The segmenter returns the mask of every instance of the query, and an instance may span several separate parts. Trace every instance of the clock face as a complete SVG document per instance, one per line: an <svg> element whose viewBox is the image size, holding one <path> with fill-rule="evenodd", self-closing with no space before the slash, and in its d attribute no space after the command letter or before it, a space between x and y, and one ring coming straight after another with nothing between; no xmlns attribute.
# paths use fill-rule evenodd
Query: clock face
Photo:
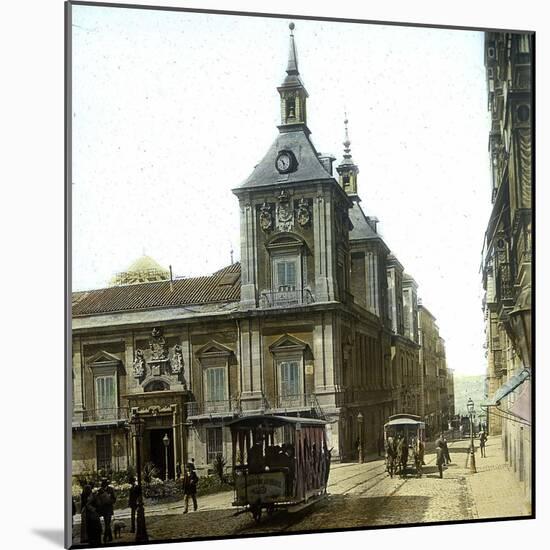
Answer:
<svg viewBox="0 0 550 550"><path fill-rule="evenodd" d="M287 173L293 170L294 162L293 155L289 152L284 151L278 154L276 161L276 166L277 170L281 173Z"/></svg>

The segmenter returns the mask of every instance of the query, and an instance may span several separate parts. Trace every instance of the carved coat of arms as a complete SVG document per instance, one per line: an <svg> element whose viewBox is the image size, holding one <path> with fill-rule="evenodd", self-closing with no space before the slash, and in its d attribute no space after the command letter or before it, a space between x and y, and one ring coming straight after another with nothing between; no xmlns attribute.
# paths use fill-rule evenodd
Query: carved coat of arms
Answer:
<svg viewBox="0 0 550 550"><path fill-rule="evenodd" d="M168 358L167 348L165 340L162 333L161 329L155 327L152 331L151 338L149 344L151 352L151 360L164 360Z"/></svg>
<svg viewBox="0 0 550 550"><path fill-rule="evenodd" d="M272 213L271 208L268 204L264 202L260 209L259 220L260 226L263 231L268 231L272 228L273 222L273 217Z"/></svg>
<svg viewBox="0 0 550 550"><path fill-rule="evenodd" d="M135 378L140 378L145 374L146 363L143 351L139 349L136 352L136 356L133 365L133 373Z"/></svg>
<svg viewBox="0 0 550 550"><path fill-rule="evenodd" d="M293 227L294 223L294 213L290 203L290 201L288 193L282 190L278 198L279 202L277 208L277 228L281 231L291 231Z"/></svg>
<svg viewBox="0 0 550 550"><path fill-rule="evenodd" d="M298 205L297 210L297 221L301 227L305 227L309 225L311 221L311 213L310 208L307 202L303 199L301 199Z"/></svg>

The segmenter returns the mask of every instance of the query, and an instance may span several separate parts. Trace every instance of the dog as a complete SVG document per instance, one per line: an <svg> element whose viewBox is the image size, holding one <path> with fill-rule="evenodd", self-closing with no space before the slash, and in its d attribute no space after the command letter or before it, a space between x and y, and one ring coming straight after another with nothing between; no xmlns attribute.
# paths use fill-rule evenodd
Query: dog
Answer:
<svg viewBox="0 0 550 550"><path fill-rule="evenodd" d="M113 526L114 538L120 538L121 536L121 531L125 530L126 526L124 522L120 520L116 520L113 522Z"/></svg>

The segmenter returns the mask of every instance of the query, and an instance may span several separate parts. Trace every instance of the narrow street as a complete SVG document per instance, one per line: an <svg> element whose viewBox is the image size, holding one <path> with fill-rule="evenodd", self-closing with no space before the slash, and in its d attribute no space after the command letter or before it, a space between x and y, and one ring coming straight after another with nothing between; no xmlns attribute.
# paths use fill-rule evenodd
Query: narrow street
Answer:
<svg viewBox="0 0 550 550"><path fill-rule="evenodd" d="M384 460L378 459L363 464L351 463L334 464L331 471L327 498L297 513L277 512L271 517L264 516L258 525L248 513L235 515L236 510L231 507L233 492L206 496L199 500L199 511L183 515L183 502L175 503L165 507L151 507L147 509L147 529L151 540L249 535L256 533L277 533L372 526L475 519L481 517L514 516L528 514L528 509L523 506L522 496L514 493L508 478L512 475L505 465L498 438L490 438L487 447L487 458L481 458L478 451L476 455L478 473L472 475L466 464L468 440L453 441L449 445L452 463L445 469L443 479L439 478L433 453L427 452L423 475L420 479L410 473L405 479L390 476L385 472ZM115 515L129 525L127 510L122 510ZM133 535L127 532L116 542L131 542ZM78 544L79 526L75 526L74 541Z"/></svg>

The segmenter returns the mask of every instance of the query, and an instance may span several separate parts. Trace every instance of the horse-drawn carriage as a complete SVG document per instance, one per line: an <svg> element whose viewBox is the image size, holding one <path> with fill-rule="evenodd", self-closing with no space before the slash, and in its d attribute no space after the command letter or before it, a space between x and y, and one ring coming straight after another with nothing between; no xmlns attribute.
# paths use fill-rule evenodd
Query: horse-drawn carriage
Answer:
<svg viewBox="0 0 550 550"><path fill-rule="evenodd" d="M291 512L296 511L312 504L325 496L330 467L330 452L327 446L325 427L326 422L318 419L275 416L269 415L250 415L235 420L230 425L232 440L232 462L235 486L235 498L232 506L241 507L243 511L250 511L255 520L259 522L264 509L270 516L277 508L283 508Z"/></svg>
<svg viewBox="0 0 550 550"><path fill-rule="evenodd" d="M386 456L386 469L391 477L396 473L404 478L407 474L407 470L408 466L412 466L418 478L422 475L422 466L424 462L425 436L425 425L419 416L408 414L397 414L390 417L388 422L384 426L384 437Z"/></svg>

